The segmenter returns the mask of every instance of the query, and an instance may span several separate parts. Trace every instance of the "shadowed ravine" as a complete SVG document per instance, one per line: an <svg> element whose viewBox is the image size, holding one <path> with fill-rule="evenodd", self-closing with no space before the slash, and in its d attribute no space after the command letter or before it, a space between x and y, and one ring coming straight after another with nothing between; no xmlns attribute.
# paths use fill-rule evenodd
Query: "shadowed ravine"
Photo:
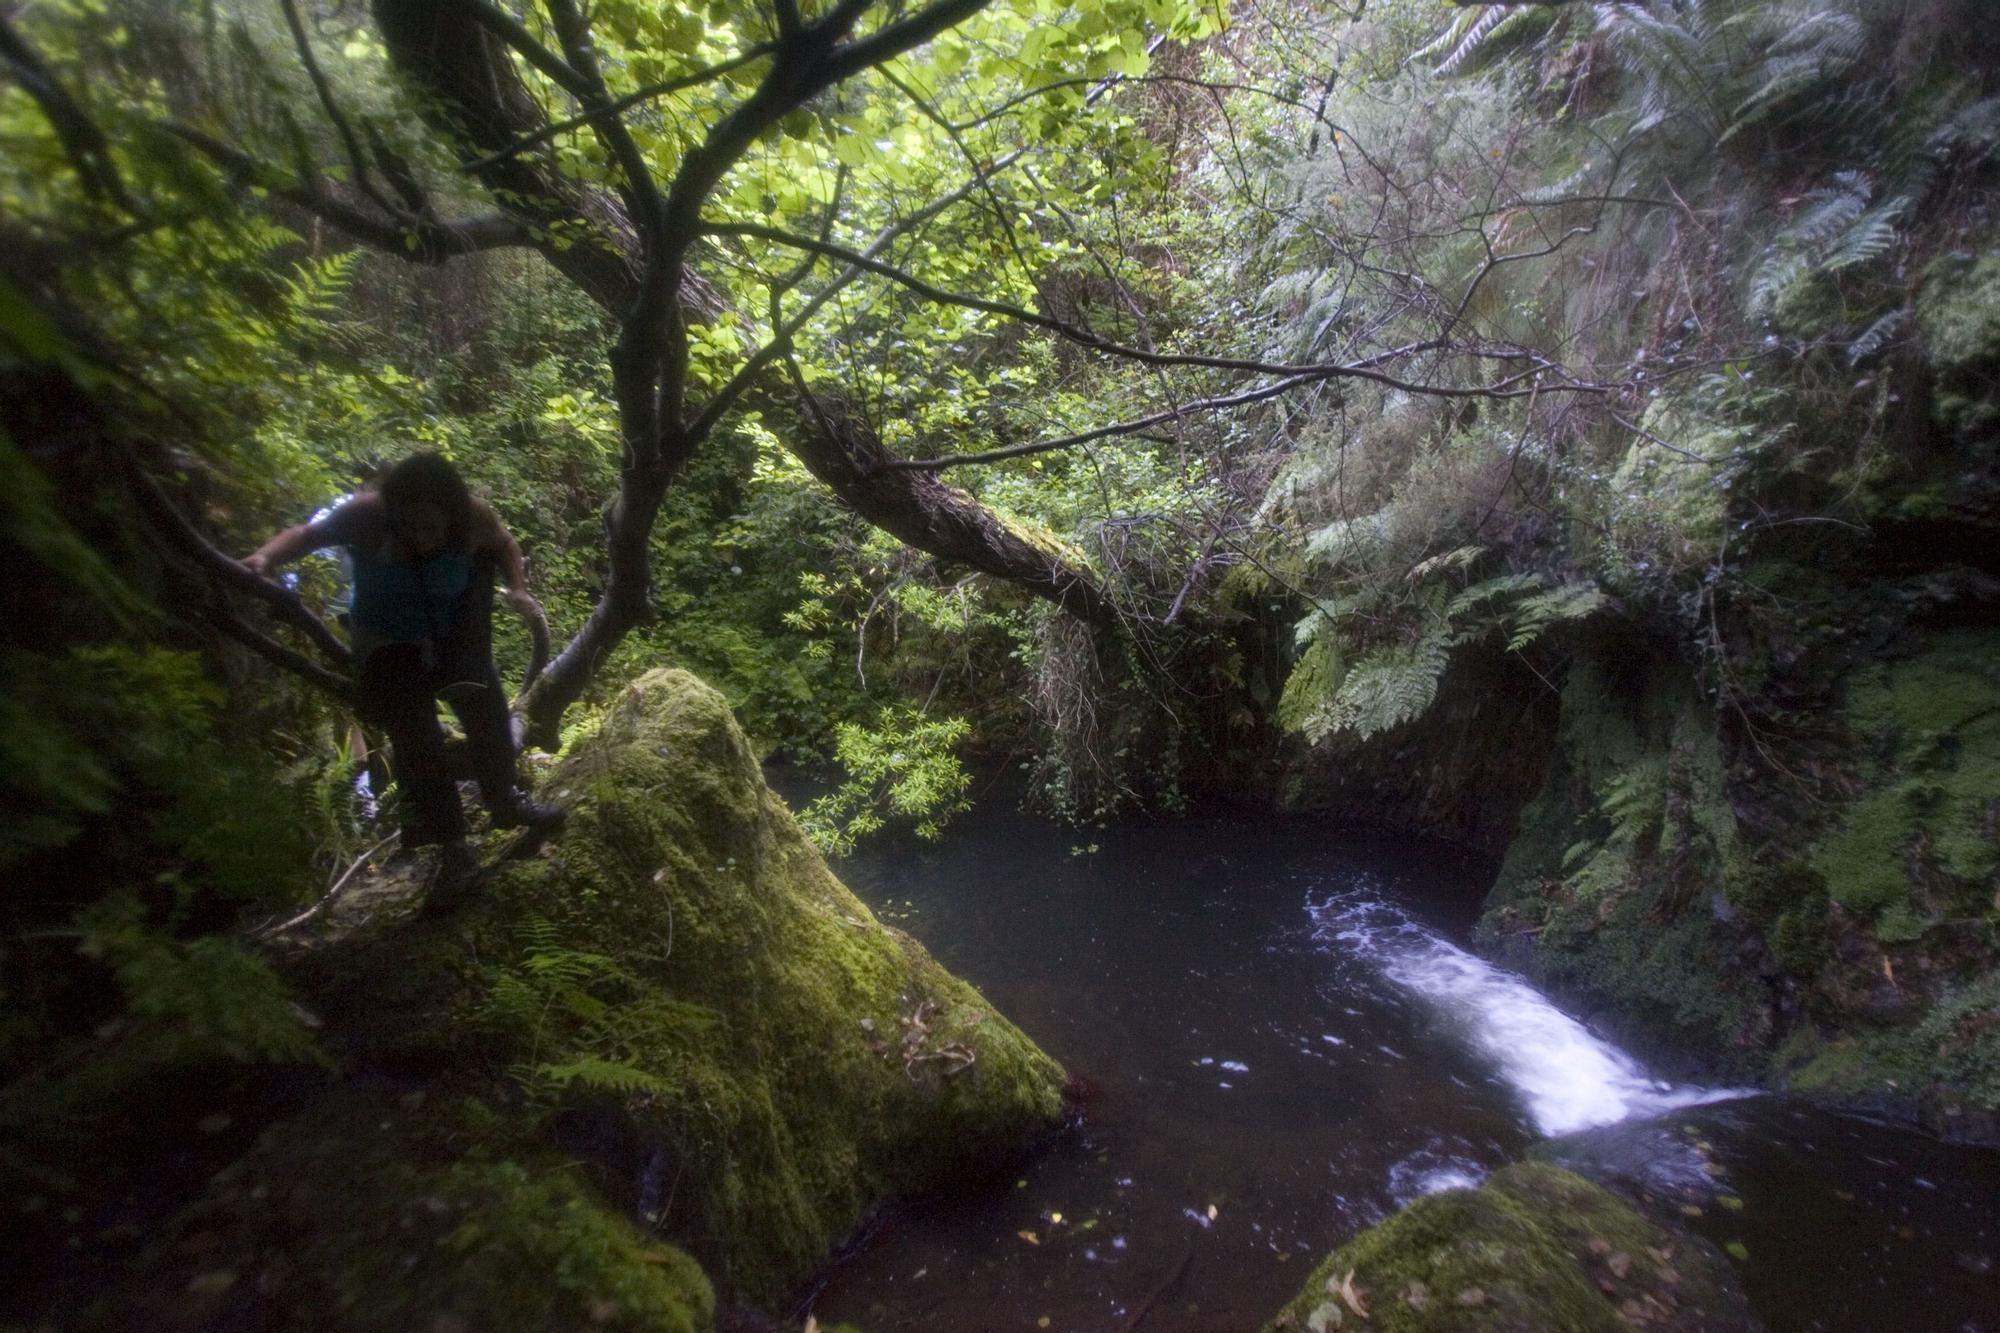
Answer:
<svg viewBox="0 0 2000 1333"><path fill-rule="evenodd" d="M998 800L954 829L942 848L888 844L852 857L839 871L880 914L913 933L1018 1021L1089 1088L1082 1125L1024 1174L891 1216L824 1284L813 1310L875 1329L1068 1329L1251 1330L1273 1315L1324 1253L1423 1193L1472 1184L1550 1136L1579 1132L1598 1169L1701 1212L1689 1222L1719 1244L1745 1247L1744 1281L1772 1328L1869 1328L1911 1299L1939 1322L1904 1327L1974 1328L1988 1296L2000 1170L1992 1156L1802 1109L1786 1099L1663 1084L1519 979L1463 951L1486 872L1438 848L1265 817L1212 818L1080 834L1002 811ZM1806 1242L1820 1207L1848 1214L1842 1254ZM1640 1177L1691 1156L1702 1189ZM1669 1149L1618 1137L1649 1123L1681 1135ZM1821 1279L1865 1264L1843 1294Z"/></svg>

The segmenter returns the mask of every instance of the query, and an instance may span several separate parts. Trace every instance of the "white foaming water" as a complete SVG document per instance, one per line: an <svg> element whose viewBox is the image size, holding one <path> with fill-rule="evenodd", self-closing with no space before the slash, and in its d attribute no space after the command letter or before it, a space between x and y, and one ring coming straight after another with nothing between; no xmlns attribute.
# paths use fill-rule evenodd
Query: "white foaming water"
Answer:
<svg viewBox="0 0 2000 1333"><path fill-rule="evenodd" d="M1370 964L1395 985L1460 1022L1475 1048L1492 1061L1500 1077L1517 1092L1540 1133L1553 1136L1691 1105L1747 1095L1745 1090L1679 1087L1650 1077L1634 1059L1597 1038L1523 980L1454 946L1391 903L1359 893L1343 893L1307 905L1317 942Z"/></svg>

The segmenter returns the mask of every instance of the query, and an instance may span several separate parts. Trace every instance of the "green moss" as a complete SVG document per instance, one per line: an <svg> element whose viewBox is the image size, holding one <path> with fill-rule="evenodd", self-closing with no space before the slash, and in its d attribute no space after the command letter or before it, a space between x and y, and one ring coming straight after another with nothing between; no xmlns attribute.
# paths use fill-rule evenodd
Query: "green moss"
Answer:
<svg viewBox="0 0 2000 1333"><path fill-rule="evenodd" d="M1750 1327L1747 1310L1723 1262L1705 1248L1654 1225L1597 1186L1553 1165L1526 1163L1505 1168L1479 1189L1431 1195L1346 1244L1317 1268L1302 1292L1268 1327L1267 1331L1360 1327L1398 1333L1560 1329L1575 1333L1669 1324L1676 1312L1697 1313L1714 1331ZM1365 1322L1341 1292L1344 1282L1368 1309Z"/></svg>
<svg viewBox="0 0 2000 1333"><path fill-rule="evenodd" d="M1931 1118L1956 1116L1968 1110L1986 1113L2000 1111L2000 974L1987 974L1947 987L1935 1003L1914 1021L1895 1028L1809 1044L1787 1053L1800 1064L1789 1080L1798 1091L1842 1099L1888 1098L1919 1102Z"/></svg>
<svg viewBox="0 0 2000 1333"><path fill-rule="evenodd" d="M1959 254L1943 256L1928 272L1918 296L1917 316L1937 381L1933 401L1936 420L1963 436L1989 431L2000 419L2000 256L2000 254L1989 253L1973 261Z"/></svg>
<svg viewBox="0 0 2000 1333"><path fill-rule="evenodd" d="M1923 1072L1920 1056L1906 1032L1841 1037L1824 1044L1790 1077L1790 1086L1797 1091L1848 1100L1887 1095L1914 1095Z"/></svg>
<svg viewBox="0 0 2000 1333"><path fill-rule="evenodd" d="M1918 317L1933 364L1948 373L2000 358L2000 254L1987 254L1968 264L1955 256L1940 260L1927 275L1918 305Z"/></svg>
<svg viewBox="0 0 2000 1333"><path fill-rule="evenodd" d="M914 940L881 924L830 872L762 778L753 753L720 695L684 672L653 671L629 687L547 786L574 808L569 827L542 861L502 879L474 922L487 965L478 1025L509 1048L514 1069L540 1099L561 1106L608 1102L684 1164L721 1275L756 1297L771 1297L805 1274L882 1198L933 1189L1009 1155L1060 1117L1063 1072L973 990L940 967Z"/></svg>
<svg viewBox="0 0 2000 1333"><path fill-rule="evenodd" d="M2000 862L2000 846L1992 834L1996 800L2000 800L2000 636L1988 631L1962 631L1936 636L1917 657L1860 672L1847 689L1847 720L1864 753L1863 772L1870 788L1841 812L1836 826L1812 857L1835 903L1873 923L1878 937L1893 943L1916 939L1939 914L1977 909Z"/></svg>
<svg viewBox="0 0 2000 1333"><path fill-rule="evenodd" d="M705 1333L713 1327L715 1300L699 1265L684 1252L646 1236L606 1206L562 1159L534 1153L515 1161L438 1158L441 1142L403 1109L367 1099L336 1096L325 1107L267 1130L249 1154L213 1175L200 1198L169 1223L120 1284L102 1298L97 1312L103 1326L173 1328L254 1327L333 1327L355 1331L602 1328L620 1333Z"/></svg>

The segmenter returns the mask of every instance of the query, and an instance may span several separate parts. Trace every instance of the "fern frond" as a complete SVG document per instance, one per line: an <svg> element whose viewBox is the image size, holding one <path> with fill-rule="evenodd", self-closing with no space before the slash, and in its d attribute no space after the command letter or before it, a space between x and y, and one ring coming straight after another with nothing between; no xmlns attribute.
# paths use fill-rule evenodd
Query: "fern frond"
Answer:
<svg viewBox="0 0 2000 1333"><path fill-rule="evenodd" d="M1488 548L1482 545L1473 544L1461 546L1420 561L1410 569L1406 577L1408 582L1417 583L1440 571L1466 569L1487 552Z"/></svg>
<svg viewBox="0 0 2000 1333"><path fill-rule="evenodd" d="M1847 350L1850 366L1856 366L1880 352L1896 335L1912 316L1912 310L1906 306L1891 311L1877 319L1859 336L1850 343Z"/></svg>
<svg viewBox="0 0 2000 1333"><path fill-rule="evenodd" d="M1329 733L1345 731L1364 741L1394 727L1421 717L1435 701L1440 680L1449 664L1454 639L1450 634L1433 630L1413 645L1380 649L1363 658L1347 674L1334 700L1313 722L1322 729L1316 741Z"/></svg>
<svg viewBox="0 0 2000 1333"><path fill-rule="evenodd" d="M591 1055L584 1055L559 1063L545 1063L532 1067L531 1077L553 1089L563 1091L579 1091L622 1097L643 1096L673 1098L681 1093L682 1085L627 1061Z"/></svg>
<svg viewBox="0 0 2000 1333"><path fill-rule="evenodd" d="M1512 610L1512 631L1508 644L1510 651L1520 651L1530 646L1546 631L1556 625L1585 619L1609 603L1602 591L1592 584L1579 582L1564 585L1522 600Z"/></svg>
<svg viewBox="0 0 2000 1333"><path fill-rule="evenodd" d="M1440 77L1471 73L1491 62L1509 46L1529 41L1549 30L1559 16L1554 6L1534 4L1490 5L1470 15L1470 24L1463 15L1453 27L1462 30L1449 53L1433 70Z"/></svg>
<svg viewBox="0 0 2000 1333"><path fill-rule="evenodd" d="M1454 596L1444 608L1446 620L1456 620L1481 605L1502 598L1522 593L1542 585L1540 576L1530 573L1516 573L1498 576L1467 587Z"/></svg>

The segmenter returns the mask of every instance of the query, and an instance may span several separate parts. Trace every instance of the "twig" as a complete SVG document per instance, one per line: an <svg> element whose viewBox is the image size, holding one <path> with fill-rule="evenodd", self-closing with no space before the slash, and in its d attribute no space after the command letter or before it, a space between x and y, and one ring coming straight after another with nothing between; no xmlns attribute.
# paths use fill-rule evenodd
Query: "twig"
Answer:
<svg viewBox="0 0 2000 1333"><path fill-rule="evenodd" d="M319 914L330 905L364 864L383 848L400 838L400 832L394 832L360 854L317 901L302 912L283 922L259 927L247 933L251 941L261 941L296 928Z"/></svg>
<svg viewBox="0 0 2000 1333"><path fill-rule="evenodd" d="M1138 1327L1170 1289L1178 1283L1191 1263L1194 1251L1190 1248L1170 1275L1154 1288L1119 1328L1119 1333L1129 1333Z"/></svg>

